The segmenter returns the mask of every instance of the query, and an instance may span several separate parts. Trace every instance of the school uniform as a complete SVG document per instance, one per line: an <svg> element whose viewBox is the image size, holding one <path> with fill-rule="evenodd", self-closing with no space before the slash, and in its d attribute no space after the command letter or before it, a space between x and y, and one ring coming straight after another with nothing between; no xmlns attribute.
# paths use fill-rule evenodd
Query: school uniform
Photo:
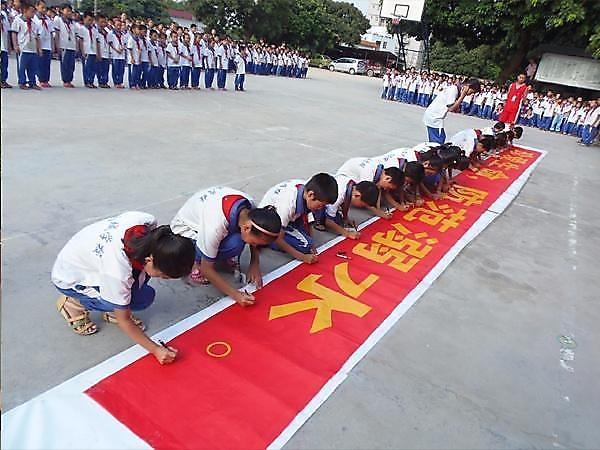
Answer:
<svg viewBox="0 0 600 450"><path fill-rule="evenodd" d="M54 27L53 21L46 15L36 15L33 18L38 27L39 32L40 46L43 53L38 57L37 68L37 73L39 81L43 83L48 83L50 79L50 71L53 45L52 43Z"/></svg>
<svg viewBox="0 0 600 450"><path fill-rule="evenodd" d="M481 117L482 113L482 107L484 100L484 93L478 93L474 95L473 103L473 107L471 108L470 115L472 116Z"/></svg>
<svg viewBox="0 0 600 450"><path fill-rule="evenodd" d="M148 40L149 69L149 82L148 87L153 88L159 87L158 83L159 75L159 67L158 49L160 46L157 41Z"/></svg>
<svg viewBox="0 0 600 450"><path fill-rule="evenodd" d="M384 165L380 162L378 158L362 157L355 157L357 158L352 158L347 161L337 170L336 175L344 175L349 177L356 183L363 181L369 181L376 184L379 182L384 170Z"/></svg>
<svg viewBox="0 0 600 450"><path fill-rule="evenodd" d="M155 79L157 87L163 88L167 87L165 85L164 74L167 67L167 60L166 49L160 41L156 46L156 50L158 61L158 66L156 75L156 79Z"/></svg>
<svg viewBox="0 0 600 450"><path fill-rule="evenodd" d="M220 45L216 47L215 53L217 57L217 87L220 89L226 89L227 70L229 61L227 49L224 45Z"/></svg>
<svg viewBox="0 0 600 450"><path fill-rule="evenodd" d="M397 167L403 169L406 163L407 162L418 161L416 150L414 148L402 147L392 150L382 155L375 158L376 160L386 168L389 167Z"/></svg>
<svg viewBox="0 0 600 450"><path fill-rule="evenodd" d="M97 54L98 32L96 27L92 25L88 26L81 26L77 32L82 42L83 53L82 57L86 58L83 63L83 74L84 84L87 86L93 86L95 81L97 70Z"/></svg>
<svg viewBox="0 0 600 450"><path fill-rule="evenodd" d="M542 100L538 99L539 100L535 100L532 104L533 118L532 122L532 126L539 128L541 125L541 116L543 112L542 104Z"/></svg>
<svg viewBox="0 0 600 450"><path fill-rule="evenodd" d="M196 263L204 259L211 261L226 260L240 256L245 246L238 223L240 214L243 209L253 209L254 201L248 194L231 188L218 186L201 190L194 194L180 209L170 223L171 230L177 234L193 240L196 245Z"/></svg>
<svg viewBox="0 0 600 450"><path fill-rule="evenodd" d="M309 230L308 218L309 210L304 199L304 180L296 179L292 179L278 184L270 188L265 194L258 207L264 207L269 205L273 205L281 219L285 242L301 253L308 254L312 252L313 246L313 240ZM275 242L270 247L276 250L281 250Z"/></svg>
<svg viewBox="0 0 600 450"><path fill-rule="evenodd" d="M387 74L383 74L383 83L381 95L381 99L387 99L387 95L389 90L391 76Z"/></svg>
<svg viewBox="0 0 600 450"><path fill-rule="evenodd" d="M584 128L584 124L587 114L589 110L589 107L583 107L578 110L577 124L575 129L576 131L575 135L581 138L582 136L582 132Z"/></svg>
<svg viewBox="0 0 600 450"><path fill-rule="evenodd" d="M17 41L21 52L17 57L18 84L22 86L27 85L32 86L36 85L37 61L38 60L37 45L40 33L38 26L33 19L25 19L19 16L14 19L11 30L17 34Z"/></svg>
<svg viewBox="0 0 600 450"><path fill-rule="evenodd" d="M126 58L126 42L123 33L113 28L108 34L109 54L112 64L112 79L115 86L123 84Z"/></svg>
<svg viewBox="0 0 600 450"><path fill-rule="evenodd" d="M390 79L390 84L388 93L387 98L387 100L391 100L394 99L396 90L397 88L397 79L393 74Z"/></svg>
<svg viewBox="0 0 600 450"><path fill-rule="evenodd" d="M570 103L565 103L567 104L564 104L561 110L562 117L562 121L558 131L562 133L567 134L568 120L571 110L575 109L574 108L574 105Z"/></svg>
<svg viewBox="0 0 600 450"><path fill-rule="evenodd" d="M455 102L458 96L458 89L456 85L449 85L432 101L425 111L423 118L423 123L426 125L428 134L428 141L435 142L443 144L446 138L444 127L444 119L448 112L449 107Z"/></svg>
<svg viewBox="0 0 600 450"><path fill-rule="evenodd" d="M73 79L75 67L76 38L75 29L75 24L71 20L67 20L57 15L54 20L54 27L55 33L58 33L59 39L58 39L60 50L60 60L61 78L64 83L71 83Z"/></svg>
<svg viewBox="0 0 600 450"><path fill-rule="evenodd" d="M151 70L149 50L149 39L146 37L140 37L141 49L140 55L141 67L141 73L140 86L144 89L150 86L150 74Z"/></svg>
<svg viewBox="0 0 600 450"><path fill-rule="evenodd" d="M103 29L98 29L97 37L100 50L100 55L101 59L97 61L96 68L96 74L98 79L98 83L102 86L108 86L110 63L110 47L108 41L108 34L107 30Z"/></svg>
<svg viewBox="0 0 600 450"><path fill-rule="evenodd" d="M486 119L491 119L492 117L494 98L494 93L490 91L489 91L485 93L484 97L485 101L485 105L483 106L482 117Z"/></svg>
<svg viewBox="0 0 600 450"><path fill-rule="evenodd" d="M353 190L356 182L346 175L339 174L334 177L336 181L338 195L334 203L327 205L322 209L316 212L314 215L317 222L324 223L327 218L342 227L347 222L349 209L351 205Z"/></svg>
<svg viewBox="0 0 600 450"><path fill-rule="evenodd" d="M457 133L450 137L449 142L461 148L466 156L468 157L472 154L476 147L478 140L478 130L472 129L466 129Z"/></svg>
<svg viewBox="0 0 600 450"><path fill-rule="evenodd" d="M540 128L544 130L549 130L551 125L554 112L556 106L553 100L548 99L543 103L542 122Z"/></svg>
<svg viewBox="0 0 600 450"><path fill-rule="evenodd" d="M214 78L216 63L215 53L213 48L207 46L205 50L204 61L205 59L205 88L212 88Z"/></svg>
<svg viewBox="0 0 600 450"><path fill-rule="evenodd" d="M460 112L463 114L468 115L470 111L472 99L473 99L473 94L469 94L464 97L462 103L461 101Z"/></svg>
<svg viewBox="0 0 600 450"><path fill-rule="evenodd" d="M576 126L578 115L579 109L575 106L573 105L570 111L566 121L566 126L565 131L567 134L571 134Z"/></svg>
<svg viewBox="0 0 600 450"><path fill-rule="evenodd" d="M591 145L595 138L598 132L597 122L600 115L600 105L592 110L590 109L587 114L584 121L584 125L582 133L582 143L587 146Z"/></svg>
<svg viewBox="0 0 600 450"><path fill-rule="evenodd" d="M0 11L0 16L0 82L6 83L8 79L8 52L10 48L9 37L9 33L11 26L6 11Z"/></svg>
<svg viewBox="0 0 600 450"><path fill-rule="evenodd" d="M181 58L180 63L181 66L180 71L179 84L180 88L185 88L189 87L189 81L191 70L191 63L188 58L190 57L191 49L190 45L183 43L179 43L179 50Z"/></svg>
<svg viewBox="0 0 600 450"><path fill-rule="evenodd" d="M194 88L199 88L200 82L200 78L202 62L202 49L200 43L196 43L191 46L192 65L191 72L191 86Z"/></svg>
<svg viewBox="0 0 600 450"><path fill-rule="evenodd" d="M140 212L127 212L118 216L102 220L87 226L72 237L59 253L52 269L51 279L56 288L62 293L77 300L88 310L105 311L109 312L119 309L143 310L154 302L155 292L148 284L150 277L145 271L141 263L130 259L126 254L123 240L130 236L143 234L156 226L156 220L152 215Z"/></svg>
<svg viewBox="0 0 600 450"><path fill-rule="evenodd" d="M179 81L180 73L180 67L181 61L179 43L172 44L172 42L167 45L166 49L167 59L167 83L169 88L172 89L176 88Z"/></svg>
<svg viewBox="0 0 600 450"><path fill-rule="evenodd" d="M141 58L142 50L141 37L130 35L127 41L128 59L130 66L130 70L128 79L130 88L141 88L142 67Z"/></svg>
<svg viewBox="0 0 600 450"><path fill-rule="evenodd" d="M417 100L417 95L418 81L416 77L414 77L409 81L408 90L408 96L407 103L411 104L415 104Z"/></svg>
<svg viewBox="0 0 600 450"><path fill-rule="evenodd" d="M244 85L246 69L245 68L245 61L243 57L238 53L235 58L236 71L235 84L235 90L244 91Z"/></svg>

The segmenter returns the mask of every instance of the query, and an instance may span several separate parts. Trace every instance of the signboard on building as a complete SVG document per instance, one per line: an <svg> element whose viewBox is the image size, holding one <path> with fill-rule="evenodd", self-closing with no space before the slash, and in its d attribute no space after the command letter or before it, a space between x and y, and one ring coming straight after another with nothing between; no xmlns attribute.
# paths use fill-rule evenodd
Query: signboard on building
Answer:
<svg viewBox="0 0 600 450"><path fill-rule="evenodd" d="M544 53L539 64L535 77L538 81L600 91L600 61L595 59L576 56L564 55L553 53Z"/></svg>

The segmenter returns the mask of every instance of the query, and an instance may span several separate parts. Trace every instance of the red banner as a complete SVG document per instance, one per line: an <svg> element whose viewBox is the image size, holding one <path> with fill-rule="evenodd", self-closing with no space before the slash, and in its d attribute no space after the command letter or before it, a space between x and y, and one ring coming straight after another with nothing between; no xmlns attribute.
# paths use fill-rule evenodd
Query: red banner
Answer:
<svg viewBox="0 0 600 450"><path fill-rule="evenodd" d="M427 202L406 212L396 212L391 221L377 220L363 230L360 241L344 240L322 253L318 264L311 266L303 264L273 281L256 293L257 305L245 309L234 305L172 340L170 344L179 350L178 359L173 365L159 366L150 354L91 387L87 393L127 427L155 448L262 448L270 444L332 377L383 321L505 190L540 156L538 152L515 148L485 162L479 171L461 173L450 192L441 200ZM336 255L343 251L350 259L343 259Z"/></svg>

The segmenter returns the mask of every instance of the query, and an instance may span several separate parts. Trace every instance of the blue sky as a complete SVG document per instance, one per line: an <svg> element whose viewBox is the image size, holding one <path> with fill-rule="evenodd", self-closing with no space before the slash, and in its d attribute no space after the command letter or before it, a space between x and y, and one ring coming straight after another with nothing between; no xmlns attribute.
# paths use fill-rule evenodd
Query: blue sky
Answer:
<svg viewBox="0 0 600 450"><path fill-rule="evenodd" d="M351 3L352 3L358 8L366 15L370 1L371 0L347 0Z"/></svg>

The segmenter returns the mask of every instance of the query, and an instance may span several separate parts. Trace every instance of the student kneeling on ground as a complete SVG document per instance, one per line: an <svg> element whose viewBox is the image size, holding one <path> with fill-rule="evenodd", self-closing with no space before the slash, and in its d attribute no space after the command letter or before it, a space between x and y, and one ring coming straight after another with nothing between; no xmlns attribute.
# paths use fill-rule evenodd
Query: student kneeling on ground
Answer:
<svg viewBox="0 0 600 450"><path fill-rule="evenodd" d="M57 300L57 308L76 334L89 335L97 332L97 326L90 318L89 311L101 311L106 322L118 324L122 331L137 343L153 354L161 364L172 362L176 356L176 349L163 347L150 340L143 332L145 327L141 320L132 315L131 311L144 310L154 302L155 290L147 284L151 277L164 278L180 278L190 273L194 260L194 244L190 239L174 234L168 225L156 227L156 220L152 215L140 212L127 212L115 217L106 219L90 225L75 234L59 253L52 270L52 282L63 295Z"/></svg>
<svg viewBox="0 0 600 450"><path fill-rule="evenodd" d="M262 286L262 277L259 260L259 247L269 245L278 237L281 230L281 221L274 207L269 205L258 209L249 195L228 187L212 187L200 191L193 195L177 213L170 225L175 232L196 242L196 261L190 277L190 282L200 284L212 283L215 287L243 306L252 305L255 300L253 295L239 291L231 285L216 271L215 264L220 262L231 268L239 266L239 258L246 244L250 245L250 263L248 271L248 281L253 282L259 290Z"/></svg>

